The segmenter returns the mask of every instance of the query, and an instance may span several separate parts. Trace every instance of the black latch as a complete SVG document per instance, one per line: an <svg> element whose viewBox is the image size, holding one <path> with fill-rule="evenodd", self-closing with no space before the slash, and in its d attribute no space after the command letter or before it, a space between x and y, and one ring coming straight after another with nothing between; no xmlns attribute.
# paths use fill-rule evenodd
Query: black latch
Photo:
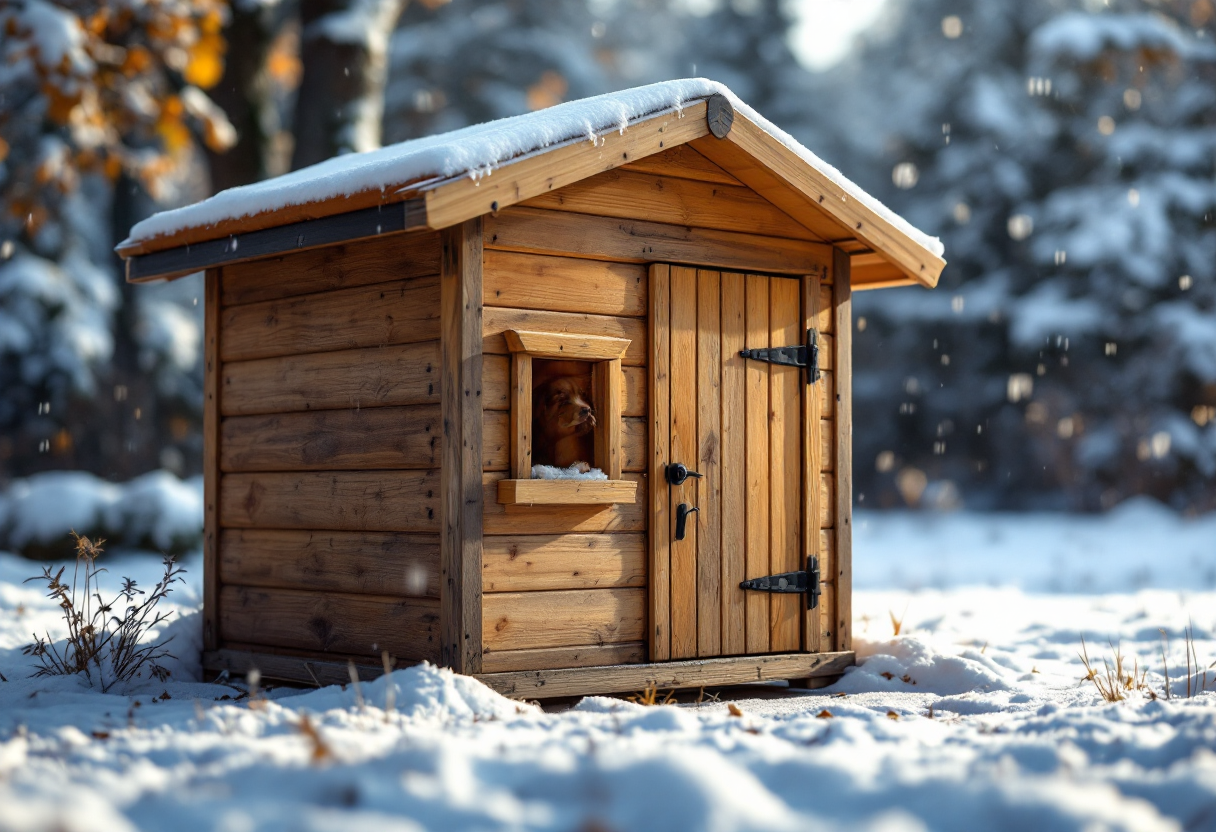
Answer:
<svg viewBox="0 0 1216 832"><path fill-rule="evenodd" d="M807 371L807 385L812 384L820 379L819 350L816 329L807 329L805 345L748 349L739 350L741 357L779 365L800 367Z"/></svg>
<svg viewBox="0 0 1216 832"><path fill-rule="evenodd" d="M820 587L821 577L818 558L812 555L807 557L807 570L782 573L746 580L740 583L740 589L748 590L790 594L801 593L807 594L807 605L811 610L817 607L821 591Z"/></svg>

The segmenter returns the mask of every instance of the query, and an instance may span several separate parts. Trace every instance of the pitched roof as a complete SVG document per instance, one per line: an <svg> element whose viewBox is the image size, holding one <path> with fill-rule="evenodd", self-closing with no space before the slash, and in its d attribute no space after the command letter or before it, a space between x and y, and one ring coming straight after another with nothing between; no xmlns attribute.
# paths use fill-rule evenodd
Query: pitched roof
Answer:
<svg viewBox="0 0 1216 832"><path fill-rule="evenodd" d="M226 240L255 231L409 201L425 209L408 213L406 227L442 228L494 211L687 142L823 239L848 250L854 261L854 283L866 285L935 284L944 265L941 242L917 230L737 98L727 87L704 78L660 83L558 105L551 108L357 154L345 155L266 181L230 189L195 204L159 213L137 224L116 250L127 259L217 240ZM723 96L734 116L723 139L711 138L706 116L708 100Z"/></svg>

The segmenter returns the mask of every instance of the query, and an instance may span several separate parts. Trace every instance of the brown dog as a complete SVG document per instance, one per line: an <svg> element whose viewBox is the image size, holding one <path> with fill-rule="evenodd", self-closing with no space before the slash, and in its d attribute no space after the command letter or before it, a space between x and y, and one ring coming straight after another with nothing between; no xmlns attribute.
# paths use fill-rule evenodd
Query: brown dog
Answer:
<svg viewBox="0 0 1216 832"><path fill-rule="evenodd" d="M582 377L572 376L556 376L534 389L533 404L533 460L535 464L550 465L565 468L574 465L585 474L591 467L586 460L592 457L592 435L596 422L593 404L585 390Z"/></svg>

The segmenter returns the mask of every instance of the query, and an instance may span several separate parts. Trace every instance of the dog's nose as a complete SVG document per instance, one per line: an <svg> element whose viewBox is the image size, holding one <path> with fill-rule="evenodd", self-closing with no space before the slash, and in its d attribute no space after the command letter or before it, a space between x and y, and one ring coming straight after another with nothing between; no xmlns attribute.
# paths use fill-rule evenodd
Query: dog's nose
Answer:
<svg viewBox="0 0 1216 832"><path fill-rule="evenodd" d="M581 408L581 415L585 416L591 414L591 408L585 406Z"/></svg>

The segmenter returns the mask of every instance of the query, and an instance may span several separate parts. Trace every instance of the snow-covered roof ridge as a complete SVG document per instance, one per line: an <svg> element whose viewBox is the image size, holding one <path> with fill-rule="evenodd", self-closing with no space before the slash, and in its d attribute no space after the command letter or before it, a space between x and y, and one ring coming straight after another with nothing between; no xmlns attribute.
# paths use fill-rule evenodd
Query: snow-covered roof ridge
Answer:
<svg viewBox="0 0 1216 832"><path fill-rule="evenodd" d="M737 111L913 241L940 258L944 250L940 241L917 230L738 98L724 85L702 77L663 82L560 104L547 109L472 126L442 134L403 142L364 153L343 155L270 180L229 189L197 203L157 214L135 225L119 249L178 234L184 230L214 226L225 221L378 190L386 194L406 186L417 189L431 183L465 176L478 177L492 174L495 169L520 158L583 139L592 141L612 131L624 132L633 123L685 107L719 93L727 98Z"/></svg>

